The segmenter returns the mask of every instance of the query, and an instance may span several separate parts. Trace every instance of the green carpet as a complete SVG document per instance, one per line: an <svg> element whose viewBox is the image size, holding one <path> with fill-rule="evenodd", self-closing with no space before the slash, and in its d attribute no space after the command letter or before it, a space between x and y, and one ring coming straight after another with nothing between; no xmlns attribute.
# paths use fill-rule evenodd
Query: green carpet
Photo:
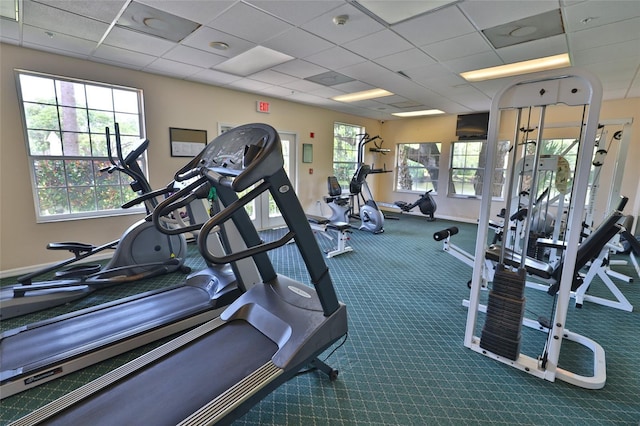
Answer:
<svg viewBox="0 0 640 426"><path fill-rule="evenodd" d="M442 251L442 244L433 240L433 232L455 224L441 220L429 222L422 217L402 216L398 221L386 220L384 233L377 235L354 230L350 242L355 251L326 260L338 294L348 308L350 330L346 342L326 361L341 372L336 382L317 372L299 376L277 389L235 423L239 425L437 425L482 424L509 425L608 425L640 425L640 323L637 312L629 313L586 302L581 310L570 305L566 328L596 340L605 348L607 360L607 384L602 390L585 390L560 381L553 383L534 377L465 348L463 342L467 311L461 303L469 294L467 284L472 274L471 268ZM2 401L1 422L5 424L150 349L145 347ZM96 303L180 281L184 276L173 274L161 278L97 292L84 300L39 314L3 321L2 330ZM278 272L308 284L309 279L294 244L272 251L271 256ZM568 343L563 345L560 362L562 367L583 374L592 367L589 352ZM526 317L551 316L553 299L544 292L526 289ZM522 353L535 357L541 353L545 334L523 328ZM469 251L473 250L476 229L474 225L455 223L461 231L454 239L455 244ZM615 280L632 304L640 310L640 291L638 282L626 283ZM191 246L189 264L195 268L201 267L202 263ZM319 235L317 240L323 249L329 249L333 242ZM616 271L632 275L634 270L627 266L615 266ZM280 231L263 232L264 240L273 239ZM595 281L590 292L604 292Z"/></svg>

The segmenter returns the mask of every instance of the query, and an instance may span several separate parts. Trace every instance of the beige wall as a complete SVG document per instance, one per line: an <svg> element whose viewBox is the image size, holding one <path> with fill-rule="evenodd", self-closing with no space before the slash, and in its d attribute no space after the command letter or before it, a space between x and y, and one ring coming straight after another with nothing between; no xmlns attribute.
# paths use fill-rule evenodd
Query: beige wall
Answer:
<svg viewBox="0 0 640 426"><path fill-rule="evenodd" d="M309 212L319 214L316 203L326 192L326 177L332 173L332 148L333 122L338 121L365 126L369 134L383 136L384 148L392 149L391 153L384 155L367 152L364 162L392 170L395 164L395 144L402 142L443 142L440 188L446 188L447 176L446 166L451 141L455 140L456 115L387 121L383 124L377 121L277 99L224 89L36 51L4 44L0 45L0 272L51 262L66 256L45 250L46 242L75 240L100 244L117 238L127 226L139 219L139 215L43 224L36 224L31 184L13 70L17 68L139 88L144 90L147 137L152 141L148 152L150 181L154 187L164 186L172 179L173 173L185 163L185 158L170 158L168 127L206 129L210 140L217 134L218 123L235 125L251 122L266 122L281 131L297 133L298 139L298 193L304 208ZM640 98L603 103L602 119L634 118L631 147L627 158L622 193L631 197L627 213L636 201L640 172L636 164L640 156L640 114ZM479 205L478 200L448 198L442 190L436 199L438 204L437 216L476 221ZM372 175L367 179L377 200L391 202L399 200L414 201L417 195L393 192L394 173ZM313 164L303 164L300 160L302 143L313 143ZM271 102L271 115L254 112L257 99ZM561 112L550 114L549 121L566 121ZM309 138L310 131L316 134L314 139ZM311 167L314 171L313 175L308 174Z"/></svg>
<svg viewBox="0 0 640 426"><path fill-rule="evenodd" d="M297 133L299 148L303 142L314 145L313 164L303 164L298 149L298 193L304 208L313 213L317 211L316 202L326 194L326 177L332 173L332 145L334 120L365 126L370 132L377 133L381 124L377 121L276 99L199 84L31 50L0 43L0 272L66 258L65 254L48 251L44 248L49 241L79 241L101 244L118 238L127 226L140 219L140 215L36 224L35 213L24 138L13 69L24 69L138 88L143 89L147 137L151 142L148 152L150 181L153 187L161 187L170 182L175 171L186 164L186 158L171 158L169 147L169 127L206 129L211 140L217 133L218 123L237 125L253 122L265 122L279 130ZM256 113L257 99L271 102L271 114ZM313 139L309 138L311 131L316 135Z"/></svg>

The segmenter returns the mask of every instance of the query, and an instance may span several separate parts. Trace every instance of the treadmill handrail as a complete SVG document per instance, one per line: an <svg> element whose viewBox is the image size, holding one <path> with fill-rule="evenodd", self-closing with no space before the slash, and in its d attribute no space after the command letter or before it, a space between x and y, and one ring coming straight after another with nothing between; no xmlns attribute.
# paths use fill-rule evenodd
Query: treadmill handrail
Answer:
<svg viewBox="0 0 640 426"><path fill-rule="evenodd" d="M223 264L232 262L274 249L283 246L296 236L293 231L289 231L281 238L272 242L264 243L233 253L223 256L216 256L208 249L207 240L210 233L218 226L230 219L236 211L241 209L250 202L269 189L271 183L263 182L262 183L215 215L204 224L200 230L197 240L200 253L206 260L215 264Z"/></svg>

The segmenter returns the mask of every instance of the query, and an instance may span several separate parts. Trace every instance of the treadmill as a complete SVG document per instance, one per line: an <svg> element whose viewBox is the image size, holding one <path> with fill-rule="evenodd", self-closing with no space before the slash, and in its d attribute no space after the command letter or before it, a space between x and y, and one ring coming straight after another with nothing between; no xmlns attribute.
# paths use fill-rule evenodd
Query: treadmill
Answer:
<svg viewBox="0 0 640 426"><path fill-rule="evenodd" d="M0 398L5 398L48 382L78 370L160 339L171 336L204 323L216 317L241 294L261 279L253 259L249 258L218 265L209 263L205 269L190 274L182 284L139 294L5 331L0 334ZM253 228L247 215L233 215L233 220L211 233L207 239L208 249L220 254L246 248L244 241L255 243L260 241L257 236L243 235L242 229ZM181 206L188 206L191 221L189 225L182 220L182 228L172 230L173 234L193 232L211 217L204 207L201 198L209 193L210 185L206 182L189 186L190 196L183 198ZM216 209L221 210L225 203L230 203L237 198L234 191L221 189L218 193Z"/></svg>
<svg viewBox="0 0 640 426"><path fill-rule="evenodd" d="M225 264L242 258L259 256L294 239L309 274L312 287L277 273L271 263L256 262L262 281L243 294L215 319L196 328L16 421L15 425L48 424L151 424L155 425L196 424L227 424L243 415L255 404L283 383L295 376L301 369L310 366L326 373L334 380L338 373L317 357L347 333L346 306L338 301L325 261L283 166L280 139L274 128L264 124L248 124L225 132L207 146L199 164L184 176L205 178L217 188L229 187L237 193L249 189L247 193L215 215L202 228L198 236L198 247L204 258L214 264ZM268 190L281 212L288 228L286 235L276 241L247 244L247 249L220 256L210 251L206 242L207 236L235 214L245 211L244 206ZM154 210L154 223L165 208L170 208L173 195Z"/></svg>

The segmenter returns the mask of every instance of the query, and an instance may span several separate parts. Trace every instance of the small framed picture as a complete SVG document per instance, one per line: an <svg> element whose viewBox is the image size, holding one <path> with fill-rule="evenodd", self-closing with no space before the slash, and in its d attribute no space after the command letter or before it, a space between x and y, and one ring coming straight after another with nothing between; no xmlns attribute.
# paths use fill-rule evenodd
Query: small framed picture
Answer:
<svg viewBox="0 0 640 426"><path fill-rule="evenodd" d="M193 157L200 153L203 150L207 143L207 130L199 130L170 127L170 141L171 157Z"/></svg>

